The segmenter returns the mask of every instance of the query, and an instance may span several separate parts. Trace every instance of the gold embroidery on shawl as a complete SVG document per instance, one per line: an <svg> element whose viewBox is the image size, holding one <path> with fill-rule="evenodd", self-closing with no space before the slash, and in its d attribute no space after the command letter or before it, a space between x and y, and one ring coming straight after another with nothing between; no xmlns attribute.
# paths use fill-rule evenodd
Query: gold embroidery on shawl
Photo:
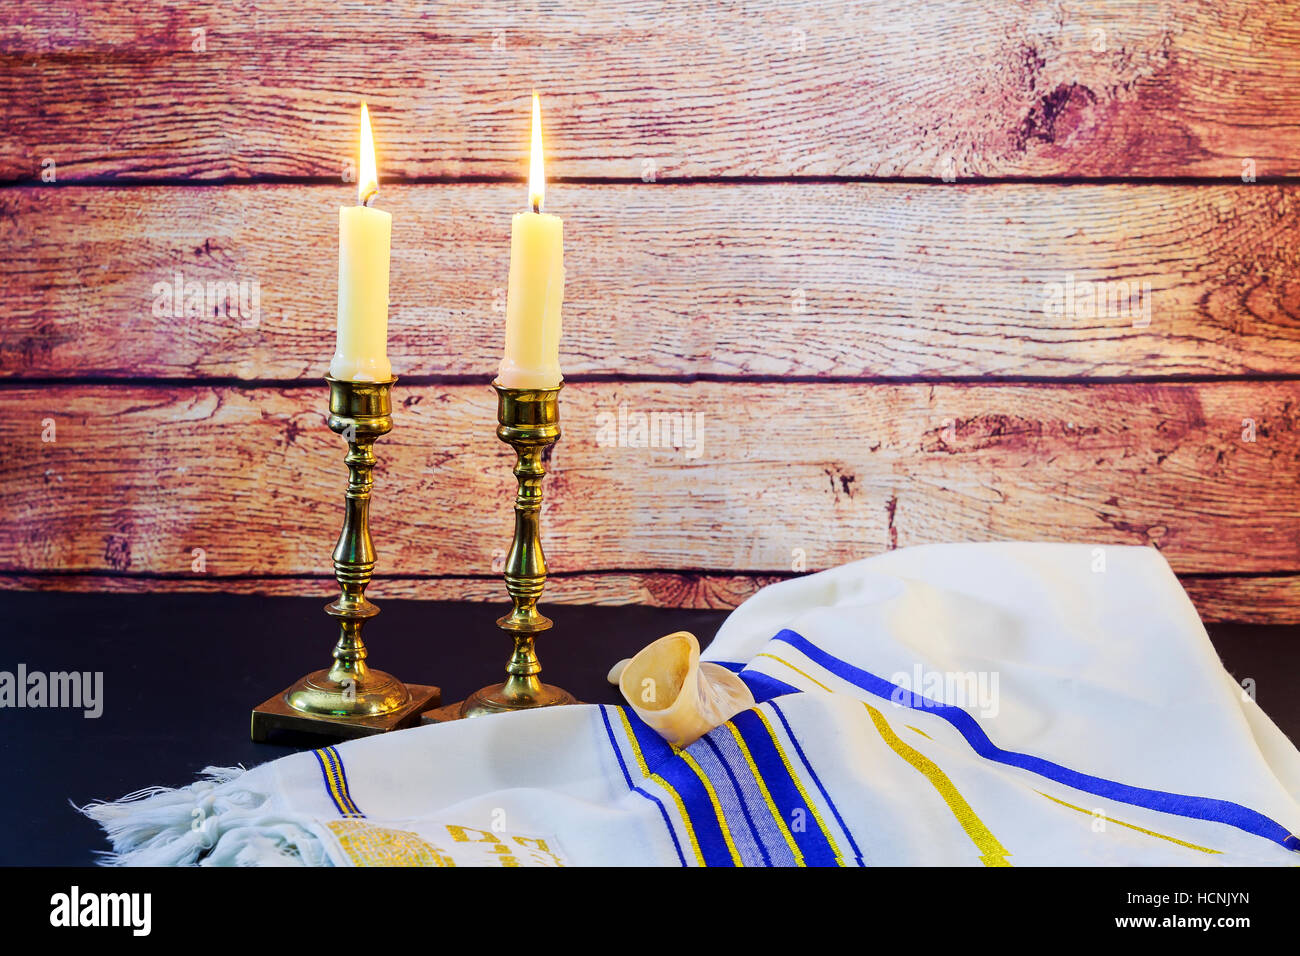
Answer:
<svg viewBox="0 0 1300 956"><path fill-rule="evenodd" d="M348 819L326 822L346 856L357 866L430 867L457 867L454 851L435 846L415 832L382 827L359 820ZM528 864L559 867L565 865L544 838L515 835L500 837L488 831L459 825L443 824L453 843L468 844L482 844L483 856L461 854L461 865L499 865L505 867L518 867Z"/></svg>
<svg viewBox="0 0 1300 956"><path fill-rule="evenodd" d="M356 866L447 867L456 865L451 856L413 832L379 827L357 820L330 821L326 824L335 835L343 851Z"/></svg>
<svg viewBox="0 0 1300 956"><path fill-rule="evenodd" d="M1011 854L1000 843L977 815L946 774L931 760L898 737L881 712L863 702L877 730L888 745L927 779L939 794L971 840L981 852L981 862L990 867L1011 866L1010 862L1004 858Z"/></svg>
<svg viewBox="0 0 1300 956"><path fill-rule="evenodd" d="M1107 816L1103 816L1106 821L1195 850L1209 854L1221 854L1221 851L1208 848L1188 842L1148 829ZM1086 809L1059 799L1041 791L1034 791L1054 802L1089 816L1096 816Z"/></svg>
<svg viewBox="0 0 1300 956"><path fill-rule="evenodd" d="M1013 865L1004 857L1011 855L1000 843L973 810L948 777L934 762L899 738L879 711L862 701L882 739L899 755L929 780L972 841L981 852L981 862L990 867ZM755 656L770 658L793 670L823 689L833 693L829 687L783 658L764 652Z"/></svg>
<svg viewBox="0 0 1300 956"><path fill-rule="evenodd" d="M503 867L519 867L523 865L517 853L520 847L530 852L530 860L537 865L563 867L563 863L542 838L511 835L510 839L514 845L491 832L475 828L457 825L446 825L446 829L456 843L474 843L489 844L488 853L494 856L496 862Z"/></svg>

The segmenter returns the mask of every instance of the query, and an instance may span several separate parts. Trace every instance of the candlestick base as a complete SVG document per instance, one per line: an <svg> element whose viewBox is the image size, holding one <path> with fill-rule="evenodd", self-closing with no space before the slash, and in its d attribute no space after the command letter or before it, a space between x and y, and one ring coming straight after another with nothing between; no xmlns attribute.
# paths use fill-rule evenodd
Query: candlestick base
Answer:
<svg viewBox="0 0 1300 956"><path fill-rule="evenodd" d="M538 699L547 701L522 709L512 699L501 696L504 690L502 684L484 688L462 701L436 706L420 715L419 724L424 725L450 722L465 718L533 708L584 703L560 688L546 684L541 684L542 694Z"/></svg>
<svg viewBox="0 0 1300 956"><path fill-rule="evenodd" d="M401 685L410 695L409 703L383 714L338 716L305 713L289 705L288 698L297 689L323 672L318 671L253 709L251 720L251 739L255 742L265 742L276 732L298 733L339 740L355 739L405 728L419 723L421 715L431 707L437 707L441 700L441 689L435 686L412 684Z"/></svg>
<svg viewBox="0 0 1300 956"><path fill-rule="evenodd" d="M345 717L378 717L402 709L411 701L407 687L391 675L381 671L366 669L364 675L352 676L352 672L334 673L340 669L337 665L333 668L319 670L303 678L290 688L284 695L286 703L296 710L312 716Z"/></svg>
<svg viewBox="0 0 1300 956"><path fill-rule="evenodd" d="M573 695L559 687L533 680L528 682L511 680L502 685L493 685L480 689L463 702L460 716L473 717L517 710L573 704L577 701Z"/></svg>

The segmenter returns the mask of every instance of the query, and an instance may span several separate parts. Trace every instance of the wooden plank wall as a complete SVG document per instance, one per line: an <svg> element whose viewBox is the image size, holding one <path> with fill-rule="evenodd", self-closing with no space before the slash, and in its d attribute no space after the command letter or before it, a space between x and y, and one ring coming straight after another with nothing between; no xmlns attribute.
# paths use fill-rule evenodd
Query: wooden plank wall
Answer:
<svg viewBox="0 0 1300 956"><path fill-rule="evenodd" d="M327 592L343 476L339 441L324 427L323 375L333 346L337 206L352 200L342 169L355 149L357 99L370 101L384 182L379 205L394 213L390 355L399 374L397 430L381 443L374 528L382 562L374 595L499 600L513 484L487 384L499 356L510 215L523 206L529 89L544 91L551 210L566 221L565 437L554 451L545 526L554 600L728 607L770 581L919 542L1012 539L1155 545L1167 556L1207 620L1300 622L1300 3L986 0L484 3L161 2L17 2L0 12L0 474L12 500L0 539L0 588ZM636 447L640 415L682 423L679 446ZM198 316L171 309L174 286L198 282L217 291Z"/></svg>

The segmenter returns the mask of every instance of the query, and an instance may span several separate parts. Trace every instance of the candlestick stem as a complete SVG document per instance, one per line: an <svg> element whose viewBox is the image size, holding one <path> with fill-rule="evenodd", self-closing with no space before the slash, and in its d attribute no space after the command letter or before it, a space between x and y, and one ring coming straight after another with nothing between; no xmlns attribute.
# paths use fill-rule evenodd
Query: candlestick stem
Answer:
<svg viewBox="0 0 1300 956"><path fill-rule="evenodd" d="M536 635L551 628L553 622L538 611L537 606L547 580L547 568L540 537L540 517L543 497L542 482L546 473L545 452L559 439L558 396L561 387L526 389L509 387L493 382L498 395L498 437L512 447L517 457L513 472L517 481L514 536L506 561L504 579L513 607L496 624L513 639L513 651L506 668L506 683L481 689L465 701L460 715L470 717L507 711L574 703L574 697L563 689L540 682L541 665L535 649Z"/></svg>
<svg viewBox="0 0 1300 956"><path fill-rule="evenodd" d="M329 428L343 437L349 446L345 461L349 473L342 530L332 555L335 576L341 595L324 610L339 622L339 637L333 652L334 663L330 668L310 674L286 694L286 702L296 710L310 714L346 717L373 717L391 713L410 703L410 693L399 680L366 664L368 652L361 634L365 623L380 612L364 595L373 574L376 556L369 526L369 509L376 458L372 449L376 440L392 430L391 391L395 378L384 382L356 382L327 378L330 388Z"/></svg>
<svg viewBox="0 0 1300 956"><path fill-rule="evenodd" d="M338 638L333 651L333 663L330 668L314 671L253 709L250 729L253 741L266 741L273 733L285 731L337 738L352 738L393 731L417 722L422 712L442 701L438 686L403 683L391 675L367 666L368 651L361 635L365 624L380 611L364 594L374 572L376 556L368 522L375 462L374 443L393 429L391 390L396 378L378 382L349 381L326 376L330 391L328 426L347 441L346 463L348 476L342 529L331 556L340 594L324 611L338 622Z"/></svg>

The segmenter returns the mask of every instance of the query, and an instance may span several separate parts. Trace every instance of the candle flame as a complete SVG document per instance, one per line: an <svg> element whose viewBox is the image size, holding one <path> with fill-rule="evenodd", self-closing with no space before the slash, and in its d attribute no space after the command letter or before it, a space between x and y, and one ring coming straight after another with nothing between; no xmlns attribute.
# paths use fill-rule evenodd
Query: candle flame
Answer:
<svg viewBox="0 0 1300 956"><path fill-rule="evenodd" d="M544 202L545 184L541 126L540 101L538 93L534 90L532 101L531 145L529 183L529 195L532 211L540 213Z"/></svg>
<svg viewBox="0 0 1300 956"><path fill-rule="evenodd" d="M369 113L366 103L362 102L361 107L360 172L358 179L358 202L364 206L378 191L377 169L373 137Z"/></svg>

